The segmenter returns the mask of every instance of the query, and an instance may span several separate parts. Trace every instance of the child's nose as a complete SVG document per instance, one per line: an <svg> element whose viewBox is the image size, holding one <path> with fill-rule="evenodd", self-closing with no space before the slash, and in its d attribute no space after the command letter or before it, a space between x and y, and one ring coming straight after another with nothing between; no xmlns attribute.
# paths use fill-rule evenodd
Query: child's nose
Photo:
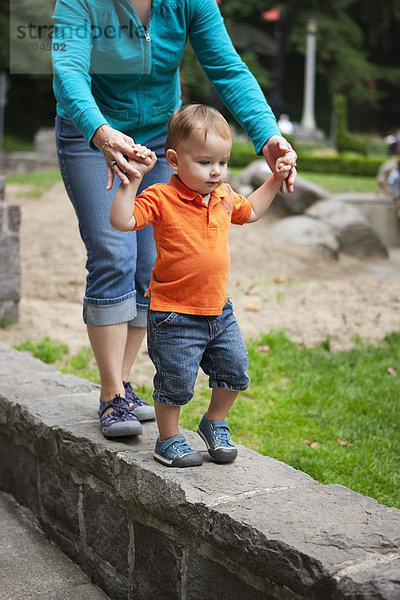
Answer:
<svg viewBox="0 0 400 600"><path fill-rule="evenodd" d="M212 165L211 172L216 175L220 174L220 171L219 164L214 164L216 165Z"/></svg>

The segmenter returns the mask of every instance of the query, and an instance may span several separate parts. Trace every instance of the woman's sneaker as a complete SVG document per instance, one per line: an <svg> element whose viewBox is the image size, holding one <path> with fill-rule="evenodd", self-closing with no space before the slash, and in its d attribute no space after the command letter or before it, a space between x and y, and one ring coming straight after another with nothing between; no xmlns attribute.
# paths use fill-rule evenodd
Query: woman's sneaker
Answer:
<svg viewBox="0 0 400 600"><path fill-rule="evenodd" d="M191 448L191 447L186 441L184 436L179 434L162 441L158 438L157 439L155 447L154 456L155 460L169 467L185 467L200 466L203 462L203 458L201 454Z"/></svg>
<svg viewBox="0 0 400 600"><path fill-rule="evenodd" d="M206 444L210 456L218 462L227 463L234 461L237 456L237 450L231 441L229 426L225 421L208 421L205 413L202 418L197 431Z"/></svg>
<svg viewBox="0 0 400 600"><path fill-rule="evenodd" d="M105 437L121 437L142 434L142 426L138 418L131 412L126 399L117 394L110 402L100 402L99 415L101 430ZM104 413L111 407L112 411L106 414Z"/></svg>
<svg viewBox="0 0 400 600"><path fill-rule="evenodd" d="M125 390L125 397L127 401L130 406L130 409L136 416L140 421L155 420L155 412L154 407L140 398L134 391L132 386L130 382L123 382Z"/></svg>

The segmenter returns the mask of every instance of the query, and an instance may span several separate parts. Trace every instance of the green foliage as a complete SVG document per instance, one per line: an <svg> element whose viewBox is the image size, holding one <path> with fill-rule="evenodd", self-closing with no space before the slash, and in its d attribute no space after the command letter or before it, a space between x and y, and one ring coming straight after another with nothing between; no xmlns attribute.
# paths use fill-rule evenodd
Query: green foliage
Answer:
<svg viewBox="0 0 400 600"><path fill-rule="evenodd" d="M353 152L366 156L368 152L367 144L363 139L353 134L350 134L348 130L348 112L347 101L344 95L337 93L334 98L334 103L336 115L337 128L336 129L336 148L339 153Z"/></svg>
<svg viewBox="0 0 400 600"><path fill-rule="evenodd" d="M31 152L29 151L34 151L34 145L33 140L22 140L11 135L5 135L3 139L3 149L5 152L24 151Z"/></svg>
<svg viewBox="0 0 400 600"><path fill-rule="evenodd" d="M254 147L251 142L233 140L231 155L229 162L229 167L244 167L258 158L255 152Z"/></svg>
<svg viewBox="0 0 400 600"><path fill-rule="evenodd" d="M332 155L318 156L313 154L299 153L297 164L299 173L305 171L319 173L333 173L346 175L359 176L375 177L379 168L385 159L381 158L365 157L358 155L342 154L331 156Z"/></svg>
<svg viewBox="0 0 400 600"><path fill-rule="evenodd" d="M235 440L264 454L273 457L307 473L322 483L340 483L390 506L400 507L400 459L398 451L400 424L398 417L400 407L399 376L387 370L400 365L400 332L387 335L384 346L378 347L358 339L350 351L335 353L330 352L330 341L328 337L318 347L306 348L293 342L281 331L275 331L248 343L251 385L249 389L241 394L230 412L228 420ZM205 386L200 389L191 403L182 410L182 426L196 430L199 419L208 406L209 391Z"/></svg>
<svg viewBox="0 0 400 600"><path fill-rule="evenodd" d="M98 369L96 365L92 349L90 347L86 347L76 354L68 358L59 365L61 372L66 373L71 373L99 384L100 382L100 377Z"/></svg>
<svg viewBox="0 0 400 600"><path fill-rule="evenodd" d="M54 363L62 358L69 350L67 345L57 341L53 340L47 336L42 341L38 342L33 342L29 339L14 346L17 350L29 352L35 357L46 363Z"/></svg>
<svg viewBox="0 0 400 600"><path fill-rule="evenodd" d="M387 159L383 156L379 157L362 156L354 154L338 154L326 153L326 147L324 152L316 150L315 153L302 150L294 144L298 157L297 165L299 174L304 171L309 172L331 174L335 173L343 175L354 176L376 177L377 172L382 163ZM232 147L231 157L229 161L229 166L234 168L245 167L258 158L250 141L237 141L235 140Z"/></svg>

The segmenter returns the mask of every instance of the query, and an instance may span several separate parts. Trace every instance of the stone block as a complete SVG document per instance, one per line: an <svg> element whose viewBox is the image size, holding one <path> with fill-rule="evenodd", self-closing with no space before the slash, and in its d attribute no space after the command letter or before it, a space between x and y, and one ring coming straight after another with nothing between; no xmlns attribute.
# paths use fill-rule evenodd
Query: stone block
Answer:
<svg viewBox="0 0 400 600"><path fill-rule="evenodd" d="M0 489L9 493L13 494L17 501L24 506L30 508L35 514L39 514L39 510L37 461L35 456L26 448L15 443L14 440L7 435L0 433Z"/></svg>
<svg viewBox="0 0 400 600"><path fill-rule="evenodd" d="M4 376L1 381L2 386L1 389L3 389L3 385L10 380L15 381L17 377L20 379L22 372L27 379L36 373L49 372L55 371L54 366L45 364L38 359L33 357L28 353L20 352L4 344L0 344L0 377Z"/></svg>
<svg viewBox="0 0 400 600"><path fill-rule="evenodd" d="M55 140L55 133L54 128L40 128L36 133L34 137L35 153L39 161L47 161L51 164L58 164L56 147Z"/></svg>
<svg viewBox="0 0 400 600"><path fill-rule="evenodd" d="M248 585L235 574L228 570L223 566L202 555L198 552L192 551L189 556L186 562L186 570L184 587L185 591L185 600L198 600L202 598L209 600L276 600L276 596L274 597L263 591L260 591ZM232 555L232 559L236 558Z"/></svg>
<svg viewBox="0 0 400 600"><path fill-rule="evenodd" d="M374 194L359 194L350 193L334 194L333 198L356 207L362 212L372 225L372 226L384 244L389 247L400 247L400 221L397 217L395 203L390 197L381 197Z"/></svg>
<svg viewBox="0 0 400 600"><path fill-rule="evenodd" d="M351 563L354 567L376 554L375 558L399 552L400 510L379 505L375 500L356 493L340 485L322 486L315 482L299 490L277 490L273 493L263 494L241 500L227 507L214 507L219 514L210 521L210 536L214 545L230 553L240 540L241 545L240 560L244 567L250 564L256 573L278 585L285 585L293 592L304 596L309 600L318 600L332 597L335 586L334 578L343 566Z"/></svg>
<svg viewBox="0 0 400 600"><path fill-rule="evenodd" d="M374 600L397 600L400 596L400 554L397 552L388 555L371 557L364 562L358 565L353 565L340 571L334 578L338 580L338 585L334 595L334 599L349 600L370 598Z"/></svg>
<svg viewBox="0 0 400 600"><path fill-rule="evenodd" d="M83 502L83 515L85 527L85 532L86 542L93 552L103 560L111 564L117 572L126 577L128 576L130 542L129 525L126 511L120 507L112 496L93 489L84 485Z"/></svg>
<svg viewBox="0 0 400 600"><path fill-rule="evenodd" d="M20 296L20 267L19 240L17 234L3 236L0 240L0 302L11 300L19 300ZM0 211L3 208L0 204Z"/></svg>
<svg viewBox="0 0 400 600"><path fill-rule="evenodd" d="M62 472L55 468L47 462L40 461L39 465L40 477L40 497L42 508L47 512L45 520L50 521L68 537L76 537L79 533L79 521L78 514L79 492L79 485L74 482L70 475Z"/></svg>
<svg viewBox="0 0 400 600"><path fill-rule="evenodd" d="M151 527L134 522L135 556L135 567L133 571L133 597L137 600L181 600L181 585L183 550L182 546L171 536Z"/></svg>
<svg viewBox="0 0 400 600"><path fill-rule="evenodd" d="M19 205L12 204L8 204L8 228L10 232L18 233L19 229L21 220L21 213Z"/></svg>
<svg viewBox="0 0 400 600"><path fill-rule="evenodd" d="M136 600L131 593L127 583L119 579L117 573L110 567L106 568L98 557L82 550L77 560L85 573L87 573L93 582L106 592L112 600Z"/></svg>

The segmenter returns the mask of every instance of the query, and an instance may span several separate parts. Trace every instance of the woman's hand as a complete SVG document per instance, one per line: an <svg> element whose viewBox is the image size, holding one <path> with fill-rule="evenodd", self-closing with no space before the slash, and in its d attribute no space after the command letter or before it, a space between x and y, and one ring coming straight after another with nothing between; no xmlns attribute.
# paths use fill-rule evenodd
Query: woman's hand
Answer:
<svg viewBox="0 0 400 600"><path fill-rule="evenodd" d="M103 152L107 166L107 180L106 189L110 190L113 185L115 174L119 177L123 185L128 185L131 178L142 178L141 174L134 166L129 163L129 157L140 161L147 165L152 162L149 156L143 158L136 156L133 147L136 144L132 138L112 128L108 125L102 125L96 131L92 138L93 144Z"/></svg>
<svg viewBox="0 0 400 600"><path fill-rule="evenodd" d="M286 188L289 193L293 192L294 188L294 182L297 174L295 166L297 156L290 144L284 137L277 135L273 135L266 143L263 147L262 150L264 157L272 172L274 172L277 159L288 154L289 161L292 165L286 180ZM280 191L285 194L284 186L283 182Z"/></svg>

